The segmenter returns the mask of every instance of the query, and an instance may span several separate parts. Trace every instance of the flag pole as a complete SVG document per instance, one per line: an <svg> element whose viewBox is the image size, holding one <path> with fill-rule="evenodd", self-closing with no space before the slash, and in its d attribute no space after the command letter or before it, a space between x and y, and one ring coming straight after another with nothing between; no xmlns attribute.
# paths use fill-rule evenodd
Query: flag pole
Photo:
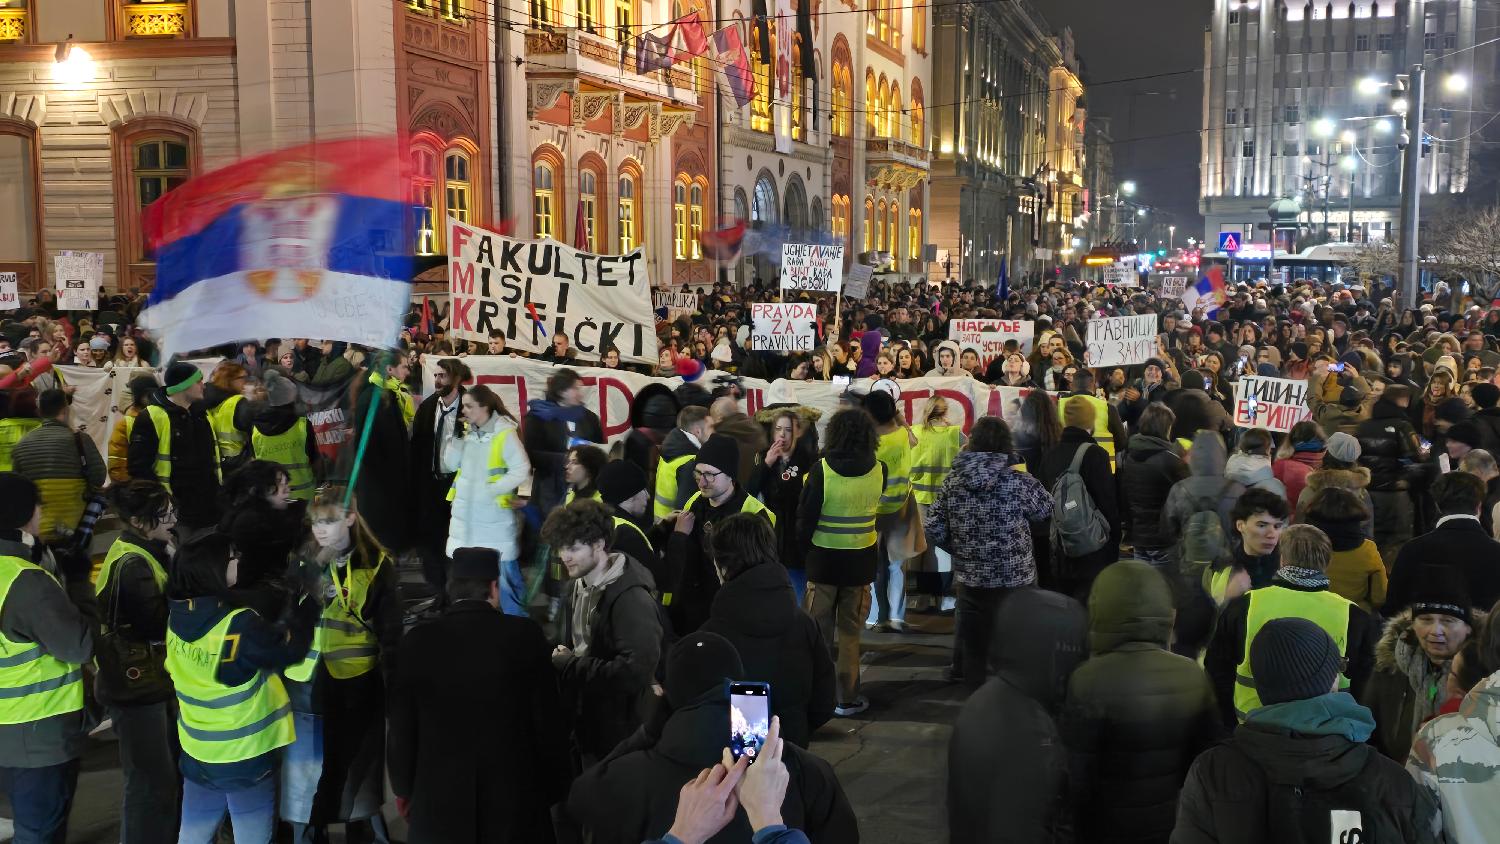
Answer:
<svg viewBox="0 0 1500 844"><path fill-rule="evenodd" d="M384 387L371 383L370 388L376 390L368 406L360 439L358 443L348 486L345 493L343 504L343 509L347 511L353 498L363 459L373 428L374 420L379 399L379 392Z"/></svg>

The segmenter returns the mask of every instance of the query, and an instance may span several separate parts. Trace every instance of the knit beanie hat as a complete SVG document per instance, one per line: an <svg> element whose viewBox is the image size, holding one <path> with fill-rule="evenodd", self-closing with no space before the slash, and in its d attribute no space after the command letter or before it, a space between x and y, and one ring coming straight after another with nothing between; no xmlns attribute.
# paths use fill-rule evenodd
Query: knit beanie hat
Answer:
<svg viewBox="0 0 1500 844"><path fill-rule="evenodd" d="M894 399L890 394L882 390L873 390L865 396L864 403L866 409L875 420L877 424L887 424L896 418L897 411Z"/></svg>
<svg viewBox="0 0 1500 844"><path fill-rule="evenodd" d="M742 660L733 644L724 637L714 633L699 631L683 638L672 647L667 658L664 689L668 703L675 708L682 706L715 687L722 687L726 681L742 677L744 673Z"/></svg>
<svg viewBox="0 0 1500 844"><path fill-rule="evenodd" d="M1304 361L1308 359L1309 353L1308 343L1299 341L1290 344L1289 350L1293 358Z"/></svg>
<svg viewBox="0 0 1500 844"><path fill-rule="evenodd" d="M182 361L178 361L171 364L167 369L164 377L165 391L168 396L183 392L203 379L203 371L193 364Z"/></svg>
<svg viewBox="0 0 1500 844"><path fill-rule="evenodd" d="M1475 449L1480 448L1484 445L1478 429L1472 422L1465 421L1455 424L1445 433L1448 440L1462 442Z"/></svg>
<svg viewBox="0 0 1500 844"><path fill-rule="evenodd" d="M5 472L0 474L0 530L18 530L30 522L40 501L38 489L33 481L17 473Z"/></svg>
<svg viewBox="0 0 1500 844"><path fill-rule="evenodd" d="M452 564L449 571L449 577L459 578L492 580L498 578L500 561L497 549L478 547L465 547L455 549L452 556Z"/></svg>
<svg viewBox="0 0 1500 844"><path fill-rule="evenodd" d="M270 407L277 407L291 405L295 403L297 396L297 389L294 383L274 370L266 370L265 375L265 385L267 392L267 402Z"/></svg>
<svg viewBox="0 0 1500 844"><path fill-rule="evenodd" d="M1362 452L1362 448L1358 439L1350 434L1342 432L1336 432L1328 437L1324 450L1331 457L1341 462L1352 464L1357 462Z"/></svg>
<svg viewBox="0 0 1500 844"><path fill-rule="evenodd" d="M1422 584L1414 590L1414 596L1411 606L1412 617L1427 614L1438 614L1452 616L1472 625L1472 604L1467 581L1460 569L1447 565L1439 565L1429 569L1424 576Z"/></svg>
<svg viewBox="0 0 1500 844"><path fill-rule="evenodd" d="M643 470L630 460L614 460L607 463L596 478L597 489L605 502L614 505L618 505L645 490L647 486L647 479Z"/></svg>
<svg viewBox="0 0 1500 844"><path fill-rule="evenodd" d="M1250 664L1259 698L1264 705L1307 699L1329 693L1341 668L1341 655L1333 639L1314 622L1300 617L1286 617L1270 620L1264 624L1250 645Z"/></svg>
<svg viewBox="0 0 1500 844"><path fill-rule="evenodd" d="M737 481L739 462L739 443L734 438L723 434L713 434L701 447L696 458L696 464L714 468L727 474Z"/></svg>
<svg viewBox="0 0 1500 844"><path fill-rule="evenodd" d="M1435 407L1435 419L1455 423L1462 422L1468 419L1470 415L1469 407L1462 398L1454 397L1442 401Z"/></svg>
<svg viewBox="0 0 1500 844"><path fill-rule="evenodd" d="M1472 388L1471 395L1479 408L1486 409L1493 407L1500 401L1500 388L1488 382L1481 382Z"/></svg>

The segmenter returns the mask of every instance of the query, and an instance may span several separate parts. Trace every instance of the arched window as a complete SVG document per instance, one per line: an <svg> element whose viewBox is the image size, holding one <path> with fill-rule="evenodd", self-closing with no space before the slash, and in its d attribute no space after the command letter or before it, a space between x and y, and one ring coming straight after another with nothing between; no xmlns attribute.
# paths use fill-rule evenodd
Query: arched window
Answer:
<svg viewBox="0 0 1500 844"><path fill-rule="evenodd" d="M864 218L864 252L876 251L877 247L876 238L876 232L879 226L875 218L875 204L872 197L867 196L864 202L865 209Z"/></svg>
<svg viewBox="0 0 1500 844"><path fill-rule="evenodd" d="M548 160L535 164L533 176L533 237L538 238L555 237L559 229L557 218L559 201L555 193L555 166Z"/></svg>
<svg viewBox="0 0 1500 844"><path fill-rule="evenodd" d="M833 89L831 95L831 104L832 108L831 125L832 132L835 136L848 137L850 133L852 101L852 79L849 66L835 59L832 73Z"/></svg>
<svg viewBox="0 0 1500 844"><path fill-rule="evenodd" d="M736 188L733 195L733 210L734 216L737 221L748 221L750 216L749 202L742 188Z"/></svg>
<svg viewBox="0 0 1500 844"><path fill-rule="evenodd" d="M912 84L910 111L911 130L910 141L914 145L925 148L926 144L925 125L925 112L923 98L922 87L919 79L913 79Z"/></svg>
<svg viewBox="0 0 1500 844"><path fill-rule="evenodd" d="M643 233L640 225L642 196L638 195L640 183L640 174L637 168L630 166L621 170L618 180L618 212L617 216L618 232L618 254L625 254L640 246L643 240Z"/></svg>
<svg viewBox="0 0 1500 844"><path fill-rule="evenodd" d="M759 228L776 224L778 217L778 198L776 188L771 176L767 173L762 173L754 185L751 213L752 227Z"/></svg>
<svg viewBox="0 0 1500 844"><path fill-rule="evenodd" d="M880 113L878 94L875 75L872 69L867 68L865 87L864 107L866 127L866 138L878 136L878 117Z"/></svg>
<svg viewBox="0 0 1500 844"><path fill-rule="evenodd" d="M812 231L817 232L824 230L824 209L821 197L814 196L811 201L809 216L809 226Z"/></svg>
<svg viewBox="0 0 1500 844"><path fill-rule="evenodd" d="M691 186L689 193L689 224L690 254L692 259L696 260L702 257L701 241L704 215L705 182L701 178Z"/></svg>
<svg viewBox="0 0 1500 844"><path fill-rule="evenodd" d="M418 255L437 255L439 250L437 223L440 211L437 199L436 180L436 151L419 145L411 151L416 242L414 252Z"/></svg>
<svg viewBox="0 0 1500 844"><path fill-rule="evenodd" d="M803 94L804 78L802 73L801 64L802 47L800 34L794 35L791 62L789 71L791 87L790 106L790 133L792 138L796 140L803 140Z"/></svg>
<svg viewBox="0 0 1500 844"><path fill-rule="evenodd" d="M587 251L595 254L598 250L597 224L598 206L598 186L599 176L594 170L585 167L579 171L579 201L582 207L585 224L585 238Z"/></svg>
<svg viewBox="0 0 1500 844"><path fill-rule="evenodd" d="M784 211L784 222L793 233L802 232L808 228L807 211L807 197L801 181L794 177L788 181L785 192Z"/></svg>
<svg viewBox="0 0 1500 844"><path fill-rule="evenodd" d="M674 257L679 260L686 259L689 254L689 210L688 195L690 182L686 173L680 173L674 183L673 196Z"/></svg>
<svg viewBox="0 0 1500 844"><path fill-rule="evenodd" d="M878 204L875 218L876 238L875 250L882 252L887 251L887 246L885 220L887 213L887 204L883 198Z"/></svg>
<svg viewBox="0 0 1500 844"><path fill-rule="evenodd" d="M0 120L0 219L6 222L0 226L0 272L18 272L23 280L22 289L40 286L36 263L41 252L37 179L38 162L35 130L27 126Z"/></svg>
<svg viewBox="0 0 1500 844"><path fill-rule="evenodd" d="M29 23L28 0L0 0L0 44L13 43L29 43L32 29Z"/></svg>
<svg viewBox="0 0 1500 844"><path fill-rule="evenodd" d="M444 179L445 185L446 215L465 223L471 222L473 218L471 203L473 188L470 172L470 155L462 150L450 150L445 157Z"/></svg>
<svg viewBox="0 0 1500 844"><path fill-rule="evenodd" d="M750 58L755 88L751 105L751 128L758 131L772 132L772 91L774 76L776 36L773 23L758 21L752 27ZM762 26L767 26L770 30L768 41L771 48L770 55L762 56L760 48L761 42L760 32Z"/></svg>
<svg viewBox="0 0 1500 844"><path fill-rule="evenodd" d="M197 137L193 128L178 121L153 118L142 118L115 128L114 149L117 193L116 205L119 287L148 286L155 278L155 259L147 246L141 224L142 212L159 198L187 181L197 169Z"/></svg>
<svg viewBox="0 0 1500 844"><path fill-rule="evenodd" d="M910 260L917 261L921 259L922 245L922 210L914 208L909 210L908 231L908 255Z"/></svg>
<svg viewBox="0 0 1500 844"><path fill-rule="evenodd" d="M904 105L899 84L893 82L890 91L890 95L885 105L887 133L890 138L900 139L903 135L903 127L902 112Z"/></svg>
<svg viewBox="0 0 1500 844"><path fill-rule="evenodd" d="M114 40L192 38L194 26L194 2L162 2L158 0L111 0L114 9L112 23Z"/></svg>
<svg viewBox="0 0 1500 844"><path fill-rule="evenodd" d="M888 107L890 96L889 82L883 73L879 80L876 97L868 107L874 110L875 130L875 135L881 137L888 137L892 134L888 119L889 113Z"/></svg>
<svg viewBox="0 0 1500 844"><path fill-rule="evenodd" d="M894 257L899 258L898 233L899 203L893 200L885 210L885 225L886 229L883 250L891 253Z"/></svg>

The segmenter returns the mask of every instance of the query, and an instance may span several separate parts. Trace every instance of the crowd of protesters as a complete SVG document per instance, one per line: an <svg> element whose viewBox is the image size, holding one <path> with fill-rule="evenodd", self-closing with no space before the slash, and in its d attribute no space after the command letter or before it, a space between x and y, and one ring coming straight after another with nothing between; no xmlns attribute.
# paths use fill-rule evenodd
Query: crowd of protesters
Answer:
<svg viewBox="0 0 1500 844"><path fill-rule="evenodd" d="M196 354L214 366L164 359L135 324L140 298L118 296L94 314L60 314L45 294L0 320L0 752L19 842L64 842L85 740L107 718L122 757L121 841L212 842L227 817L236 841L322 840L341 823L348 841L387 841L387 784L411 841L856 842L860 823L831 766L810 748L824 723L882 710L861 687L867 631L919 635L909 613L956 616L949 681L969 688L948 746L948 826L952 841L1485 841L1499 825L1500 719L1500 533L1500 312L1442 286L1400 311L1390 290L1319 282L1239 285L1212 315L1142 291L1053 282L998 298L980 285L875 283L862 300L818 299L818 351L786 356L749 347L748 304L777 296L767 285L704 287L695 312L659 320L656 366L578 356L562 333L536 358L553 364L544 395L517 409L472 377L470 357L521 355L500 332L483 343L446 336L441 307L415 306L394 351L306 339L256 340ZM961 420L940 394L902 414L888 382L914 377L967 378L1017 390L1017 413ZM77 431L66 365L132 370L106 453ZM1087 320L1146 312L1160 320L1155 355L1133 366L1088 367ZM628 434L611 445L584 400L580 368L594 365L665 377L633 396ZM1284 433L1244 423L1234 387L1247 374L1306 382L1307 416ZM726 750L731 680L771 685L772 733L753 765ZM350 431L336 459L317 448L299 396L317 388L348 391ZM990 359L948 338L952 319L1031 319L1036 333ZM828 414L798 402L792 382L838 380L839 407ZM771 382L753 418L742 401L745 377Z"/></svg>

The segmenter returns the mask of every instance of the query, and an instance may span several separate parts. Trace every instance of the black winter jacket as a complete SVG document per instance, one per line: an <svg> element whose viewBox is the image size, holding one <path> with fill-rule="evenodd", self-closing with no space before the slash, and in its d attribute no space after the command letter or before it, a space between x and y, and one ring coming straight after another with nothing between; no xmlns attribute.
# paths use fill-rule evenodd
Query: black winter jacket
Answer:
<svg viewBox="0 0 1500 844"><path fill-rule="evenodd" d="M805 749L813 732L831 718L835 702L835 678L833 662L815 621L798 606L784 567L770 563L756 566L723 584L713 599L711 617L699 630L721 634L736 647L746 670L744 679L770 683L773 714L781 718L781 737Z"/></svg>
<svg viewBox="0 0 1500 844"><path fill-rule="evenodd" d="M1049 493L1060 477L1065 473L1079 448L1089 449L1079 469L1094 506L1103 514L1110 527L1110 535L1106 544L1097 551L1077 557L1064 557L1054 548L1051 558L1053 565L1064 582L1082 583L1090 581L1106 566L1118 559L1122 532L1120 510L1117 500L1117 488L1108 453L1096 443L1091 433L1078 428L1068 427L1063 429L1059 444L1050 449L1031 470Z"/></svg>
<svg viewBox="0 0 1500 844"><path fill-rule="evenodd" d="M172 467L170 475L170 483L180 522L194 528L210 527L218 521L218 461L214 432L200 404L184 410L159 391L149 402L165 409L170 421ZM132 427L127 454L127 466L130 476L135 479L157 480L155 466L158 450L157 434L144 410L139 423Z"/></svg>
<svg viewBox="0 0 1500 844"><path fill-rule="evenodd" d="M1360 464L1371 471L1371 480L1369 488L1373 491L1395 491L1409 489L1410 466L1419 459L1416 434L1403 409L1381 398L1372 406L1371 418L1359 424L1355 434L1361 445Z"/></svg>
<svg viewBox="0 0 1500 844"><path fill-rule="evenodd" d="M1462 574L1467 585L1471 606L1487 610L1500 600L1500 544L1486 533L1477 519L1455 516L1428 533L1413 539L1403 545L1392 564L1386 600L1380 612L1387 617L1392 617L1409 607L1417 591L1427 582L1434 568L1455 566Z"/></svg>
<svg viewBox="0 0 1500 844"><path fill-rule="evenodd" d="M1137 433L1131 437L1126 450L1120 458L1116 475L1121 515L1122 529L1129 529L1134 547L1148 549L1164 549L1172 546L1176 538L1163 531L1161 515L1172 486L1191 474L1175 444L1155 437Z"/></svg>

